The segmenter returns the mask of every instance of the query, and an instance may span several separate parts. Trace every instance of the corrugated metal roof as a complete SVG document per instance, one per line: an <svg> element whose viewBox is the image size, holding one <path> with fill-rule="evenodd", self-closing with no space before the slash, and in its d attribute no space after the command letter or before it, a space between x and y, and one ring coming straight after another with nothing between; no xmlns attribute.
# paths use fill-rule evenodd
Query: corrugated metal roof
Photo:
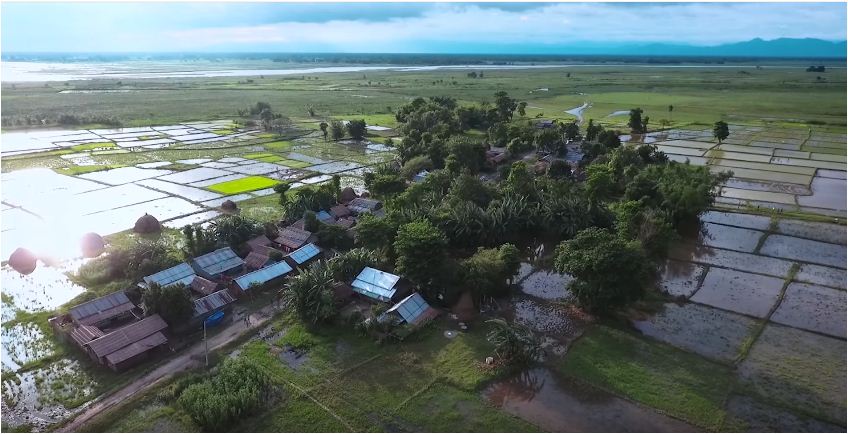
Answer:
<svg viewBox="0 0 848 434"><path fill-rule="evenodd" d="M99 358L103 357L141 340L157 332L164 330L168 327L167 323L158 315L153 315L135 323L128 325L103 336L93 340L87 344L93 353Z"/></svg>
<svg viewBox="0 0 848 434"><path fill-rule="evenodd" d="M227 290L221 290L204 297L203 297L194 301L194 316L197 317L213 311L234 302L235 300Z"/></svg>
<svg viewBox="0 0 848 434"><path fill-rule="evenodd" d="M265 235L261 235L259 236L247 241L247 243L252 249L256 246L267 246L271 244L271 242Z"/></svg>
<svg viewBox="0 0 848 434"><path fill-rule="evenodd" d="M326 221L333 220L333 216L331 214L324 210L320 210L316 215L317 219L321 221Z"/></svg>
<svg viewBox="0 0 848 434"><path fill-rule="evenodd" d="M312 234L311 232L295 228L291 226L281 230L278 237L275 241L280 244L293 249L299 248L305 244Z"/></svg>
<svg viewBox="0 0 848 434"><path fill-rule="evenodd" d="M163 287L176 284L190 285L196 273L188 263L182 263L175 266L143 278L146 284L149 285L155 283Z"/></svg>
<svg viewBox="0 0 848 434"><path fill-rule="evenodd" d="M342 205L338 205L331 207L330 212L330 213L337 218L340 218L348 216L351 214L349 209L346 206Z"/></svg>
<svg viewBox="0 0 848 434"><path fill-rule="evenodd" d="M252 269L258 269L264 266L269 260L269 256L256 251L251 251L248 255L244 260L245 264Z"/></svg>
<svg viewBox="0 0 848 434"><path fill-rule="evenodd" d="M91 325L104 320L117 316L134 308L134 306L123 291L118 291L76 306L70 309L70 314L72 319L83 325Z"/></svg>
<svg viewBox="0 0 848 434"><path fill-rule="evenodd" d="M392 312L397 311L406 322L414 325L417 321L430 307L419 293L413 293L388 310L387 312Z"/></svg>
<svg viewBox="0 0 848 434"><path fill-rule="evenodd" d="M195 276L191 283L191 289L199 293L204 295L208 295L212 293L217 289L218 285L217 283L204 278L200 276Z"/></svg>
<svg viewBox="0 0 848 434"><path fill-rule="evenodd" d="M372 212L382 207L382 203L376 200L365 198L355 198L347 205L348 209L354 213L359 214L368 212Z"/></svg>
<svg viewBox="0 0 848 434"><path fill-rule="evenodd" d="M127 360L135 356L143 353L164 344L168 342L167 338L161 332L157 332L145 338L131 344L106 356L106 359L109 364L115 365Z"/></svg>
<svg viewBox="0 0 848 434"><path fill-rule="evenodd" d="M72 338L79 346L83 346L89 342L95 339L103 336L104 334L101 330L94 326L83 325L74 329L71 333Z"/></svg>
<svg viewBox="0 0 848 434"><path fill-rule="evenodd" d="M195 264L205 272L211 275L216 275L240 266L244 265L244 262L230 247L222 248L201 256L194 259Z"/></svg>
<svg viewBox="0 0 848 434"><path fill-rule="evenodd" d="M381 301L390 301L396 290L395 286L401 277L369 267L365 267L352 283L352 287L356 292Z"/></svg>
<svg viewBox="0 0 848 434"><path fill-rule="evenodd" d="M292 252L289 256L294 261L299 265L303 264L318 255L320 252L319 248L313 243L310 243Z"/></svg>
<svg viewBox="0 0 848 434"><path fill-rule="evenodd" d="M260 269L246 274L235 279L236 283L241 290L247 290L253 283L263 284L274 279L285 275L293 270L291 266L284 261L278 262Z"/></svg>

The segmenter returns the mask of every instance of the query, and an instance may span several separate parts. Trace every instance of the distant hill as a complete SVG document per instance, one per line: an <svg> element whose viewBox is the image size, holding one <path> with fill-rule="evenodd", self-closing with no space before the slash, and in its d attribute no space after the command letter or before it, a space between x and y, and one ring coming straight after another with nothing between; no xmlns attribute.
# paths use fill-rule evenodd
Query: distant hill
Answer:
<svg viewBox="0 0 848 434"><path fill-rule="evenodd" d="M704 47L685 45L653 44L642 46L630 46L635 54L644 55L704 56L766 57L801 58L846 58L846 41L834 42L809 38L803 39L781 38L767 41L759 38L750 41Z"/></svg>

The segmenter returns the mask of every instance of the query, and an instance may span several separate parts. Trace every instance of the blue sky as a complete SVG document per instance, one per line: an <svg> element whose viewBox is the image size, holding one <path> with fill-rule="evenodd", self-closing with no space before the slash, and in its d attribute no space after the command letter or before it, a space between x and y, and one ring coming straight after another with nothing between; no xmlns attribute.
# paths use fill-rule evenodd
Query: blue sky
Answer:
<svg viewBox="0 0 848 434"><path fill-rule="evenodd" d="M171 51L230 52L535 52L540 47L599 46L660 43L706 46L745 41L755 38L815 38L837 41L846 40L846 7L844 3L466 3L295 3L5 3L0 4L1 44L3 52L166 52Z"/></svg>

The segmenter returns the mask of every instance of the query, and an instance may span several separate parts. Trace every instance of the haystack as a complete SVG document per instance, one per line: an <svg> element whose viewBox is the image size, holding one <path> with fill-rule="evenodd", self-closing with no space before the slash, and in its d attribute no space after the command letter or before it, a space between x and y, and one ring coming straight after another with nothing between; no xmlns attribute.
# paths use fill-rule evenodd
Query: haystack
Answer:
<svg viewBox="0 0 848 434"><path fill-rule="evenodd" d="M134 232L141 234L147 234L156 233L161 231L161 225L159 221L153 216L146 213L136 221L134 228Z"/></svg>
<svg viewBox="0 0 848 434"><path fill-rule="evenodd" d="M98 234L91 232L85 234L81 239L81 250L84 257L89 258L93 258L102 254L105 248L105 240Z"/></svg>
<svg viewBox="0 0 848 434"><path fill-rule="evenodd" d="M224 212L231 213L236 213L239 211L238 207L235 202L231 200L227 200L222 203L220 207Z"/></svg>
<svg viewBox="0 0 848 434"><path fill-rule="evenodd" d="M340 197L340 202L345 203L349 202L357 197L356 193L355 192L352 187L345 187L345 188L341 190Z"/></svg>

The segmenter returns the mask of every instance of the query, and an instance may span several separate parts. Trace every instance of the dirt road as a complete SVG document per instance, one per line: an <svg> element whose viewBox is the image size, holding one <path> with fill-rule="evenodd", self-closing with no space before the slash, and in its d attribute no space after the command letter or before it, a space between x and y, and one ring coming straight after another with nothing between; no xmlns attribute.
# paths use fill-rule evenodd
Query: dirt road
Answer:
<svg viewBox="0 0 848 434"><path fill-rule="evenodd" d="M202 366L205 360L205 344L201 341L182 351L173 358L169 360L125 386L92 402L80 413L58 430L62 432L74 432L103 412L113 408L129 398L154 386L178 373ZM235 314L233 320L225 328L209 338L209 350L212 351L223 346L260 327L273 317L275 310L273 306L268 306L257 311L249 313L250 326L247 326L243 315Z"/></svg>

